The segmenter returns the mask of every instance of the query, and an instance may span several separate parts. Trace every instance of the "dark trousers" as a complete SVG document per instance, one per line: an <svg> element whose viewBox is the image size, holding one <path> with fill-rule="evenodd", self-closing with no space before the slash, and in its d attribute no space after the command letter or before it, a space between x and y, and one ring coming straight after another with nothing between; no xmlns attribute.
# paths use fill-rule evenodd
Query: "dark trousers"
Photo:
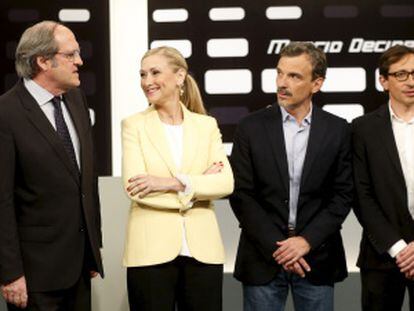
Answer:
<svg viewBox="0 0 414 311"><path fill-rule="evenodd" d="M127 282L129 303L131 311L174 311L176 307L178 311L222 311L222 295L223 265L205 264L199 262L192 258L183 256L179 256L173 261L163 264L144 267L132 267L127 269Z"/></svg>
<svg viewBox="0 0 414 311"><path fill-rule="evenodd" d="M85 271L74 285L67 289L45 292L28 292L28 305L26 311L91 311L91 281L89 272ZM9 304L7 306L9 311L21 311L23 310L13 305Z"/></svg>
<svg viewBox="0 0 414 311"><path fill-rule="evenodd" d="M361 299L363 311L394 311L401 310L404 298L406 288L408 289L410 304L410 311L414 311L414 282L407 279L404 276L398 269L388 270L381 270L361 269L360 273L362 289L362 295Z"/></svg>

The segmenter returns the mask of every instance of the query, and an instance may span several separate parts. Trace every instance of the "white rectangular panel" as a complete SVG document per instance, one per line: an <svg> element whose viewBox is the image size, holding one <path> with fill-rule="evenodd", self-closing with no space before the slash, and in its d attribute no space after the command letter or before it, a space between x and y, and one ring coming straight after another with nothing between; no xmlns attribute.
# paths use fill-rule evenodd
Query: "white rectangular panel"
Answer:
<svg viewBox="0 0 414 311"><path fill-rule="evenodd" d="M266 10L266 17L270 20L293 20L301 18L302 14L302 9L298 6L271 6L273 7L268 7Z"/></svg>
<svg viewBox="0 0 414 311"><path fill-rule="evenodd" d="M377 90L381 92L385 91L384 90L379 80L379 70L378 67L375 71L375 85Z"/></svg>
<svg viewBox="0 0 414 311"><path fill-rule="evenodd" d="M239 7L227 7L223 8L212 8L209 12L209 18L214 21L229 21L240 20L244 19L245 15L245 11L243 8Z"/></svg>
<svg viewBox="0 0 414 311"><path fill-rule="evenodd" d="M90 11L87 9L61 9L58 14L59 20L63 22L85 22L89 21L90 17Z"/></svg>
<svg viewBox="0 0 414 311"><path fill-rule="evenodd" d="M233 38L227 39L211 39L207 41L207 54L211 57L243 57L248 55L249 51L249 44L247 40L243 38Z"/></svg>
<svg viewBox="0 0 414 311"><path fill-rule="evenodd" d="M168 46L176 48L183 56L183 57L187 58L191 56L192 54L192 45L191 41L183 39L184 40L156 40L151 42L151 48L154 48L162 46Z"/></svg>
<svg viewBox="0 0 414 311"><path fill-rule="evenodd" d="M224 69L222 70L208 70L205 74L205 89L208 94L246 94L251 92L252 88L252 74L250 70L246 69Z"/></svg>
<svg viewBox="0 0 414 311"><path fill-rule="evenodd" d="M276 69L264 69L261 74L261 79L262 91L265 93L276 93L277 88L276 85L276 81L277 73Z"/></svg>
<svg viewBox="0 0 414 311"><path fill-rule="evenodd" d="M358 104L327 104L323 106L323 110L327 111L333 114L343 118L346 119L349 123L355 118L360 116L364 114L364 109L362 105Z"/></svg>
<svg viewBox="0 0 414 311"><path fill-rule="evenodd" d="M345 68L328 68L326 78L321 90L324 92L361 92L365 91L366 87L366 72L364 68L360 67L347 67Z"/></svg>
<svg viewBox="0 0 414 311"><path fill-rule="evenodd" d="M152 15L153 20L158 23L171 22L183 22L187 20L188 18L188 11L185 9L182 8L178 9L159 9L154 11Z"/></svg>

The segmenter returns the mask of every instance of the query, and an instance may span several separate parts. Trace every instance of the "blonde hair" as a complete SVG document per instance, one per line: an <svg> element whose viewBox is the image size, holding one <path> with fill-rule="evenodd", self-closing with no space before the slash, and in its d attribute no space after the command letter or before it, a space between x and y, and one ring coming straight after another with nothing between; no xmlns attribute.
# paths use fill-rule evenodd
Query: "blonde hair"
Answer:
<svg viewBox="0 0 414 311"><path fill-rule="evenodd" d="M148 50L141 59L154 55L161 55L165 57L168 61L169 65L173 67L175 73L180 69L185 69L185 78L183 88L184 93L180 97L183 103L190 111L201 114L206 114L206 112L197 83L194 79L188 72L188 66L186 61L180 52L176 49L172 47L167 46L163 46Z"/></svg>

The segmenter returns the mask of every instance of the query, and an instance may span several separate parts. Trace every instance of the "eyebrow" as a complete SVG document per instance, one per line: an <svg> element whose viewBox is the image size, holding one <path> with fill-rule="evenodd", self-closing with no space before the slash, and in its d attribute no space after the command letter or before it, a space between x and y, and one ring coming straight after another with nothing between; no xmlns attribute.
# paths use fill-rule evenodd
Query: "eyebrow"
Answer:
<svg viewBox="0 0 414 311"><path fill-rule="evenodd" d="M160 68L158 67L152 67L147 70L141 69L139 70L141 71L147 71L156 70L160 70Z"/></svg>
<svg viewBox="0 0 414 311"><path fill-rule="evenodd" d="M302 76L304 75L298 72L293 71L289 72L285 72L278 67L276 67L276 71L280 71L286 74L290 75L294 74L295 75Z"/></svg>

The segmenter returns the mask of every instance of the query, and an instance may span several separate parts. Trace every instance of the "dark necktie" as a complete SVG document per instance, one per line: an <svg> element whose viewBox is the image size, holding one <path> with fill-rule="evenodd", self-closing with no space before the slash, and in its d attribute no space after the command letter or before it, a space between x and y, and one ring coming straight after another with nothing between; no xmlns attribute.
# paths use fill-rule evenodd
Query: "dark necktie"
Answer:
<svg viewBox="0 0 414 311"><path fill-rule="evenodd" d="M61 98L59 97L55 97L51 100L54 106L54 116L55 120L56 130L60 138L64 145L66 151L76 167L78 168L78 166L74 149L72 142L67 125L64 119L61 104Z"/></svg>

